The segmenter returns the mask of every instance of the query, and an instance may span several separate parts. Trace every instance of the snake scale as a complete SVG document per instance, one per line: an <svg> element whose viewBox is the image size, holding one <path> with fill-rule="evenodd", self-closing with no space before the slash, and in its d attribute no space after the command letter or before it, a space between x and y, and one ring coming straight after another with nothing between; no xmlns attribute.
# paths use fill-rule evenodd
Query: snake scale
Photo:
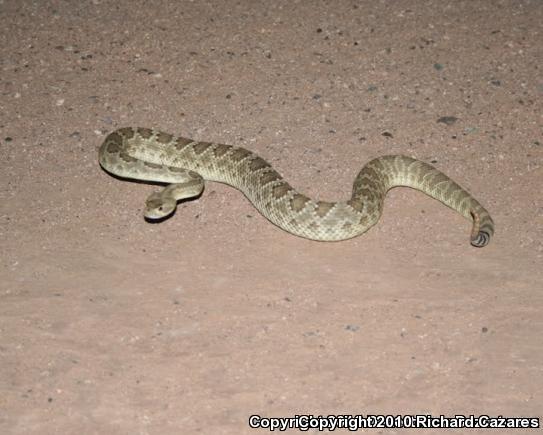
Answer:
<svg viewBox="0 0 543 435"><path fill-rule="evenodd" d="M277 226L292 234L313 240L326 241L336 241L352 238L365 232L379 220L387 191L395 186L407 186L423 192L455 210L473 223L470 240L473 246L480 247L487 245L494 232L494 223L486 209L465 190L447 176L427 163L403 155L389 155L373 159L362 168L355 179L351 199L341 202L329 202L313 200L295 190L273 167L255 153L240 147L192 140L151 129L126 127L116 130L108 135L99 149L99 163L108 172L119 177L168 184L163 190L152 194L147 200L144 214L147 219L163 219L174 212L178 200L198 196L204 188L204 179L224 183L239 189L264 216Z"/></svg>

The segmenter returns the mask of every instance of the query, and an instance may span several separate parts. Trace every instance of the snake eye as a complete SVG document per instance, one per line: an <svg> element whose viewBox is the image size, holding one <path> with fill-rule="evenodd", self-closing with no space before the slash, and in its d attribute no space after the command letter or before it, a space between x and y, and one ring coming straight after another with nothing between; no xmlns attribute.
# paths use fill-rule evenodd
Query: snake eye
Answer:
<svg viewBox="0 0 543 435"><path fill-rule="evenodd" d="M157 209L160 211L163 211L163 206L161 206Z"/></svg>

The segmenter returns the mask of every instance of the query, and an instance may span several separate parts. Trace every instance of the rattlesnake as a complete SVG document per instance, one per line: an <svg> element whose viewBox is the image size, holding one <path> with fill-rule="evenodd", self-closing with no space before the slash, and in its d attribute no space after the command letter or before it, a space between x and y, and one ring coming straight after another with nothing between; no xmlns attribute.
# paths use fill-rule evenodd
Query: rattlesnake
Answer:
<svg viewBox="0 0 543 435"><path fill-rule="evenodd" d="M162 219L173 213L178 200L197 196L202 192L205 180L225 183L241 190L257 209L274 224L288 232L305 238L322 241L334 241L348 239L363 233L377 222L381 214L386 193L391 187L406 186L417 189L442 202L472 221L471 244L477 247L486 246L494 232L494 224L489 214L476 199L447 176L430 165L407 156L393 155L378 157L366 164L354 180L352 198L343 202L329 202L313 200L293 189L272 166L256 154L243 148L222 144L197 141L146 128L127 128L120 129L108 135L99 149L99 163L109 173L125 178L165 183L169 184L162 191L154 193L147 200L144 214L147 219Z"/></svg>

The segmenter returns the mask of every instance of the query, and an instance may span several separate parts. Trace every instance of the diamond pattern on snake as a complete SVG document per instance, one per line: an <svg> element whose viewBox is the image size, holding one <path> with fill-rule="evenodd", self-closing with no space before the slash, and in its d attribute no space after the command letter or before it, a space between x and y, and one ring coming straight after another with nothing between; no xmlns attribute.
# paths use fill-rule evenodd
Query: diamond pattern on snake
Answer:
<svg viewBox="0 0 543 435"><path fill-rule="evenodd" d="M427 163L403 155L390 155L378 157L367 163L360 171L354 180L351 198L347 201L331 202L314 200L297 191L268 163L256 154L243 148L224 144L196 141L147 128L136 128L128 127L116 130L107 136L99 150L99 164L109 173L124 178L164 183L166 187L150 196L146 202L144 214L147 219L164 219L173 213L179 200L198 196L203 190L205 180L224 183L241 191L262 215L280 228L294 235L318 241L337 241L352 238L361 234L377 223L381 215L387 190L397 186L407 186L423 192L455 210L472 222L470 241L472 246L481 247L487 245L494 232L494 223L486 209L469 193L446 175Z"/></svg>

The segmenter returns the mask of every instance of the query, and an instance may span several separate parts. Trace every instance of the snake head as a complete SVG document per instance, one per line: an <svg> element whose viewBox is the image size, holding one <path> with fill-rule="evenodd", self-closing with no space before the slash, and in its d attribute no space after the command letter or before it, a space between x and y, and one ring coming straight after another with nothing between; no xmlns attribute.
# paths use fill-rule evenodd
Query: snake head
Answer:
<svg viewBox="0 0 543 435"><path fill-rule="evenodd" d="M151 220L157 220L165 218L172 214L176 208L177 202L174 198L161 196L159 192L154 192L146 201L144 213L145 218Z"/></svg>

